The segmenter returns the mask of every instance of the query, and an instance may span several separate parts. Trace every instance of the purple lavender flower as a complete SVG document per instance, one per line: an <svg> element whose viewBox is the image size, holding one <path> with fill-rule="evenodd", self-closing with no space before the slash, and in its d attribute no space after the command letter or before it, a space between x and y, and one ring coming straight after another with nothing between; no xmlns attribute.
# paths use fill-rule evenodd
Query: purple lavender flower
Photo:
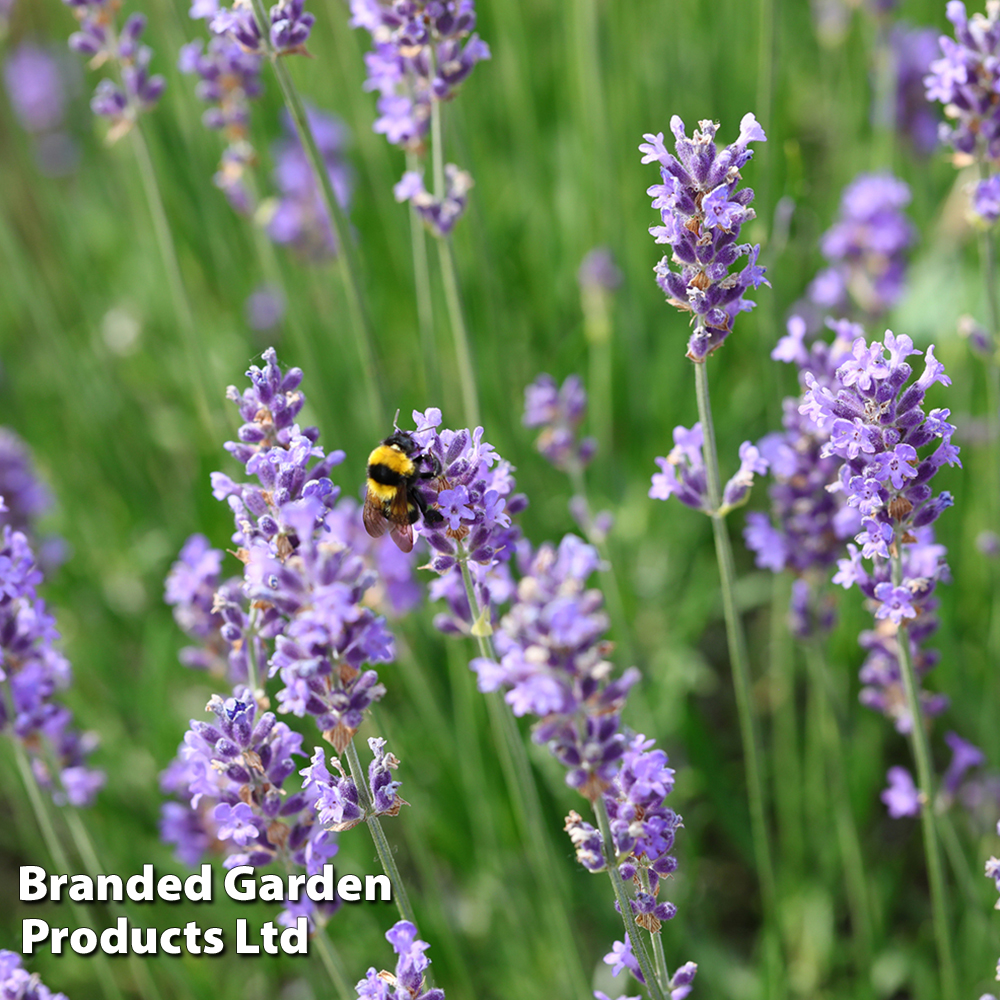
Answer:
<svg viewBox="0 0 1000 1000"><path fill-rule="evenodd" d="M823 454L841 459L837 488L845 493L848 506L855 506L867 518L866 531L856 537L885 562L886 543L874 539L888 527L890 539L903 544L915 541L914 530L930 525L953 502L949 493L934 496L930 482L943 464L959 465L958 448L950 442L956 428L947 421L949 410L939 408L926 413L920 408L927 390L933 383L951 384L931 346L927 349L923 376L907 387L912 370L905 359L918 353L909 337L886 331L884 342L867 343L862 336L853 341L852 355L837 370L837 391L822 386L813 375L806 374L807 391L799 411L812 417L821 429L832 434ZM903 582L915 597L929 597L927 582ZM876 597L875 588L885 580L873 578L861 585L867 596ZM918 454L937 441L934 451Z"/></svg>
<svg viewBox="0 0 1000 1000"><path fill-rule="evenodd" d="M118 64L121 80L120 85L107 78L100 80L90 105L95 114L109 119L111 126L106 139L113 143L132 128L140 115L157 104L166 86L165 77L150 74L149 67L153 54L151 49L139 42L147 23L146 15L138 13L130 14L118 32L114 22L115 7L100 0L64 0L72 9L79 22L79 30L69 37L69 47L80 54L91 58L90 66L97 67L108 61Z"/></svg>
<svg viewBox="0 0 1000 1000"><path fill-rule="evenodd" d="M853 537L862 526L859 512L845 504L841 493L831 493L826 487L836 480L840 462L836 457L822 454L829 436L808 413L800 412L800 398L790 397L783 401L783 431L769 434L757 444L761 453L769 462L773 482L769 489L772 513L749 512L744 535L747 546L755 553L757 565L777 573L788 568L801 578L813 579L824 576L843 552L845 540ZM806 370L825 385L832 385L837 368L850 356L851 335L862 332L858 326L843 322L830 324L836 335L832 345L818 339L807 349L805 345L806 323L795 315L788 321L788 331L771 354L774 359L797 364L802 380ZM808 593L799 588L793 595L793 618L802 624L814 614L816 598L807 582Z"/></svg>
<svg viewBox="0 0 1000 1000"><path fill-rule="evenodd" d="M653 271L670 304L692 315L694 330L689 341L687 356L698 363L719 348L731 331L737 313L753 308L754 303L743 297L747 290L767 283L763 268L757 265L759 246L736 243L742 224L754 218L752 189L738 189L741 167L753 156L748 143L766 140L765 134L751 113L742 118L739 138L720 152L715 144L716 124L703 120L689 140L682 120L674 115L669 126L675 138L677 157L666 151L662 133L644 135L646 142L639 146L643 163L658 161L663 183L647 189L653 200L652 206L660 211L663 225L649 228L657 243L670 244L673 256L663 258ZM746 255L748 262L741 272L730 274L730 267Z"/></svg>
<svg viewBox="0 0 1000 1000"><path fill-rule="evenodd" d="M13 529L30 535L36 532L35 520L50 511L54 503L51 492L39 476L29 448L19 436L8 428L0 427L0 494L6 508L2 516L3 522Z"/></svg>
<svg viewBox="0 0 1000 1000"><path fill-rule="evenodd" d="M641 983L645 982L636 959L632 951L630 940L627 935L624 942L616 941L611 952L604 957L603 962L612 968L612 975L616 977L623 971L628 971ZM670 1000L683 1000L690 995L698 966L693 962L687 962L678 968L665 987L669 991L667 995ZM595 991L594 996L597 1000L610 1000L602 991ZM622 996L617 1000L640 1000L639 997L632 998Z"/></svg>
<svg viewBox="0 0 1000 1000"><path fill-rule="evenodd" d="M895 72L895 105L892 123L898 133L906 138L913 149L921 156L928 156L937 147L939 120L928 105L925 95L924 79L940 51L935 30L928 28L913 28L900 22L892 26L889 36L889 46Z"/></svg>
<svg viewBox="0 0 1000 1000"><path fill-rule="evenodd" d="M991 161L1000 161L1000 107L995 100L1000 74L1000 11L995 4L988 3L985 14L976 12L970 20L962 0L948 0L945 14L954 27L955 39L942 35L939 40L942 56L930 64L930 73L924 79L927 101L939 101L944 105L952 124L942 123L939 128L940 139L966 158L971 157L979 150Z"/></svg>
<svg viewBox="0 0 1000 1000"><path fill-rule="evenodd" d="M445 191L441 197L436 197L425 190L422 173L408 170L393 189L396 202L410 202L431 231L438 237L448 236L466 209L468 193L474 183L471 175L452 164L446 164L444 169L445 179Z"/></svg>
<svg viewBox="0 0 1000 1000"><path fill-rule="evenodd" d="M0 995L7 1000L68 1000L64 994L51 992L41 981L38 973L30 974L21 965L21 955L7 950L0 950Z"/></svg>
<svg viewBox="0 0 1000 1000"><path fill-rule="evenodd" d="M418 151L429 128L431 101L448 101L479 61L490 58L489 48L474 32L476 20L473 0L435 4L426 0L351 0L351 27L364 27L372 36L375 48L365 56L368 73L365 89L379 91L378 116L372 128L394 144Z"/></svg>
<svg viewBox="0 0 1000 1000"><path fill-rule="evenodd" d="M648 493L650 498L666 500L672 495L687 506L708 513L713 513L708 507L707 482L703 457L703 436L701 424L697 423L689 430L681 426L675 428L673 434L675 444L668 456L654 459L661 471L653 475ZM724 514L746 502L755 475L767 472L768 461L751 442L744 442L739 449L741 464L736 474L725 484L720 512Z"/></svg>
<svg viewBox="0 0 1000 1000"><path fill-rule="evenodd" d="M365 978L356 984L357 996L363 1000L444 1000L445 992L438 988L427 988L423 974L431 962L425 953L430 947L428 943L418 939L416 926L407 920L399 920L385 935L398 957L394 975L386 971L378 972L374 967L370 967Z"/></svg>
<svg viewBox="0 0 1000 1000"><path fill-rule="evenodd" d="M907 251L913 242L916 232L901 211L910 202L910 191L905 183L887 173L860 176L845 189L841 202L839 220L822 236L821 249L830 266L816 277L809 288L809 298L822 309L844 314L850 312L852 303L868 318L875 319L893 307L903 293Z"/></svg>
<svg viewBox="0 0 1000 1000"><path fill-rule="evenodd" d="M273 862L304 867L309 874L315 874L338 852L335 836L315 821L316 790L304 786L301 792L289 794L282 787L296 767L293 757L302 755L302 737L267 711L258 717L258 704L247 689L238 687L230 699L214 695L206 707L217 717L212 724L193 720L176 759L161 776L161 786L180 801L164 803L160 831L165 840L175 844L179 858L193 864L213 842L225 851L225 868L241 865L265 866ZM312 906L303 914L312 920Z"/></svg>
<svg viewBox="0 0 1000 1000"><path fill-rule="evenodd" d="M362 808L357 786L352 778L344 770L338 758L332 756L330 762L340 776L332 776L326 766L324 751L317 746L309 767L299 771L305 778L304 786L312 789L318 820L326 829L336 832L346 831L373 816L397 816L402 805L408 805L397 792L401 784L392 774L399 766L399 759L385 750L386 742L383 738L370 738L368 743L373 755L368 771L368 800L371 804L367 814Z"/></svg>
<svg viewBox="0 0 1000 1000"><path fill-rule="evenodd" d="M451 503L451 516L434 525L422 524L419 530L434 553L427 567L442 578L431 585L432 599L446 598L453 616L435 620L443 630L467 633L477 618L477 611L469 607L460 563L468 564L478 605L487 612L493 602L501 603L512 591L508 565L516 552L521 530L510 518L526 508L527 498L514 492L516 484L510 467L483 438L483 429L439 430L442 418L440 409L430 408L424 412L412 412L417 429L411 434L425 456L440 465L440 477L420 487L428 504Z"/></svg>
<svg viewBox="0 0 1000 1000"><path fill-rule="evenodd" d="M578 439L578 431L586 413L587 395L581 379L575 375L568 376L560 388L550 375L543 373L525 388L525 408L522 420L523 426L543 428L535 446L557 468L566 470L573 466L580 470L587 465L596 451L596 441L592 438Z"/></svg>
<svg viewBox="0 0 1000 1000"><path fill-rule="evenodd" d="M533 731L533 740L548 747L568 770L566 782L592 801L608 787L616 776L627 744L619 729L620 712L629 688L639 679L634 667L612 682L607 681L610 665L604 658L608 650L603 638L609 624L600 592L586 589L586 580L601 563L596 549L572 535L566 535L557 549L545 544L525 563L517 599L499 624L495 639L499 662L479 656L469 665L477 672L480 691L505 690L505 698L515 715L531 714L540 718Z"/></svg>
<svg viewBox="0 0 1000 1000"><path fill-rule="evenodd" d="M972 201L972 212L987 225L992 226L1000 217L1000 174L993 174L988 178L978 182L975 186Z"/></svg>
<svg viewBox="0 0 1000 1000"><path fill-rule="evenodd" d="M14 111L22 127L31 133L44 133L58 129L63 123L66 106L66 91L58 61L49 50L29 42L24 42L6 56L3 69L6 88Z"/></svg>
<svg viewBox="0 0 1000 1000"><path fill-rule="evenodd" d="M905 768L896 766L889 769L887 773L888 787L881 793L880 797L887 807L890 817L896 819L906 816L915 816L919 814L921 806L920 794L909 771Z"/></svg>
<svg viewBox="0 0 1000 1000"><path fill-rule="evenodd" d="M593 291L608 293L616 291L622 284L622 273L615 263L611 250L606 247L596 247L587 253L579 267L577 275L579 284L583 294Z"/></svg>
<svg viewBox="0 0 1000 1000"><path fill-rule="evenodd" d="M230 8L222 6L215 0L194 0L188 15L196 19L210 19L209 27L214 34L227 37L236 42L248 53L263 54L265 49L260 28L252 11L236 3ZM305 46L315 20L315 15L304 11L304 0L279 0L270 10L269 36L272 49L279 55L299 54L308 55Z"/></svg>
<svg viewBox="0 0 1000 1000"><path fill-rule="evenodd" d="M86 758L96 746L94 735L81 733L72 726L72 713L55 699L56 692L67 687L71 680L71 666L54 644L59 638L54 619L36 592L43 579L27 536L4 522L8 511L1 511L2 537L0 544L0 730L22 744L31 759L33 773L40 786L48 790L57 804L89 805L104 782L104 774L86 767Z"/></svg>
<svg viewBox="0 0 1000 1000"><path fill-rule="evenodd" d="M249 215L253 208L250 192L243 178L245 171L255 161L255 154L247 139L251 101L260 95L262 89L260 79L262 54L246 50L239 42L228 36L217 35L210 40L204 52L202 38L181 47L177 68L184 73L197 75L200 79L196 89L197 97L211 105L202 118L205 127L221 131L228 143L214 181L238 212Z"/></svg>
<svg viewBox="0 0 1000 1000"><path fill-rule="evenodd" d="M259 332L267 331L279 326L285 315L287 303L280 288L269 285L262 285L255 289L247 299L244 306L244 313L248 326L252 329Z"/></svg>
<svg viewBox="0 0 1000 1000"><path fill-rule="evenodd" d="M280 195L270 212L267 224L268 235L277 243L289 245L304 256L314 259L329 258L338 252L337 244L315 175L287 113L283 118L285 137L275 150L275 179ZM350 202L351 178L344 157L348 131L339 118L307 107L309 122L338 202L346 210Z"/></svg>

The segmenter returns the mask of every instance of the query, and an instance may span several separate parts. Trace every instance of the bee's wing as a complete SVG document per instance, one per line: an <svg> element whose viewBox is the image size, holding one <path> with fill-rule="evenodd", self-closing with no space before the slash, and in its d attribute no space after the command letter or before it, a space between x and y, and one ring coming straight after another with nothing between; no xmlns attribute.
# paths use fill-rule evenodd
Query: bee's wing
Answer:
<svg viewBox="0 0 1000 1000"><path fill-rule="evenodd" d="M373 537L381 537L390 527L390 521L384 516L381 503L373 497L370 492L366 492L363 510L363 523L368 534Z"/></svg>
<svg viewBox="0 0 1000 1000"><path fill-rule="evenodd" d="M413 549L414 543L414 538L411 524L407 523L402 525L393 524L390 535L397 546L403 553L408 553Z"/></svg>

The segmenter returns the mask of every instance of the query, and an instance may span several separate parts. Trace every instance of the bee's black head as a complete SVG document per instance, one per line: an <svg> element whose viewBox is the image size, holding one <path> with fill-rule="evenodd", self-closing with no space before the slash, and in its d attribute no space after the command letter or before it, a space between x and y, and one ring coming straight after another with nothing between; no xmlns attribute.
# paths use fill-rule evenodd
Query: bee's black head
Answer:
<svg viewBox="0 0 1000 1000"><path fill-rule="evenodd" d="M397 429L394 433L385 439L382 443L387 446L395 446L406 455L411 456L417 452L419 448L413 438L409 433Z"/></svg>

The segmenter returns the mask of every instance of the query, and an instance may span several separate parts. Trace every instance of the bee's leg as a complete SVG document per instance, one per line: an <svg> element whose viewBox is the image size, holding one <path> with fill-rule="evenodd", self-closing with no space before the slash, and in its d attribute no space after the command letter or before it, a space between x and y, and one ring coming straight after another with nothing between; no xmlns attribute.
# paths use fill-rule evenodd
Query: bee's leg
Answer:
<svg viewBox="0 0 1000 1000"><path fill-rule="evenodd" d="M431 471L423 472L418 474L418 479L429 480L437 478L442 474L442 467L440 461L435 454L424 455L424 458L429 458L433 463Z"/></svg>
<svg viewBox="0 0 1000 1000"><path fill-rule="evenodd" d="M410 491L409 496L418 508L426 524L431 525L437 524L444 520L443 516L437 511L428 507L427 501L419 490L419 489L415 488Z"/></svg>

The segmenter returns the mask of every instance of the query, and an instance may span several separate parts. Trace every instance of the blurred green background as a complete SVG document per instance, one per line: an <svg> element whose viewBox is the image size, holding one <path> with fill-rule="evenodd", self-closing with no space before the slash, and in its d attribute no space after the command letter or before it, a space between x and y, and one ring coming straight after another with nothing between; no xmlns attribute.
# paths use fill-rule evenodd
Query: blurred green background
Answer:
<svg viewBox="0 0 1000 1000"><path fill-rule="evenodd" d="M941 152L924 160L871 125L872 81L880 29L870 11L832 3L482 0L477 29L493 50L446 111L446 158L470 170L477 182L454 242L488 438L513 465L531 504L521 523L534 543L571 531L568 481L540 458L520 420L524 386L543 370L561 379L590 365L575 270L591 247L609 245L625 277L613 307L610 434L588 473L593 505L616 514L610 546L626 612L612 634L644 674L624 718L666 748L678 773L671 804L685 819L676 850L681 866L665 890L680 912L663 931L668 964L697 961L696 997L750 999L762 995L759 914L739 743L709 521L679 505L646 499L654 458L670 449L672 427L697 420L685 319L666 306L650 271L661 254L646 231L656 220L644 190L657 179L636 151L643 132L667 131L670 116L721 121L720 140L733 141L744 113L753 110L769 135L742 173L757 193L757 220L745 229L772 281L709 367L724 476L735 470L737 445L779 426L781 397L795 390L794 374L768 358L790 308L822 263L816 241L833 220L842 188L861 171L890 167L911 185L918 238L909 292L888 325L938 349L954 382L930 404L951 406L966 465L941 474L958 502L938 523L955 581L942 594L941 662L930 683L953 699L934 736L939 773L949 760L941 735L954 728L999 761L998 678L987 653L991 575L973 540L989 523L982 367L955 332L959 313L982 314L976 246L954 189L963 182ZM62 179L38 173L32 142L0 99L0 420L29 442L59 505L44 527L68 539L73 554L45 583L76 678L66 697L82 727L99 732L107 785L85 817L106 871L184 871L157 838L158 776L214 687L176 662L183 639L162 599L163 577L188 534L202 530L221 548L231 533L229 509L210 496L209 471L238 471L222 447L238 424L224 393L271 342L283 363L305 369L306 420L349 457L334 476L348 496L361 488L366 455L400 410L441 405L446 427L462 423L444 297L434 300L443 387L427 386L416 321L408 211L391 197L404 155L371 131L375 97L362 91L367 34L349 30L342 0L310 0L317 19L308 58L288 64L305 98L349 123L356 188L351 208L373 320L386 409L379 427L370 422L336 266L306 263L280 247L270 254L212 184L222 140L202 127L192 80L174 70L179 45L203 33L184 0L144 0L148 41L170 86L143 123L195 315L197 344L186 344L176 325L131 142L108 147L86 104L98 75L79 67L70 128L81 149L78 169ZM468 662L472 645L437 635L429 606L395 623L401 659L379 672L389 691L363 735L384 734L401 761L402 792L412 806L387 824L434 960L435 980L453 997L571 997L571 979L552 948ZM783 630L788 581L757 570L739 541L742 511L731 518L772 786L784 940L791 996L844 998L868 995L855 978L841 865L800 655ZM846 773L876 912L872 996L932 1000L937 984L919 830L914 820L889 821L878 798L888 765L909 763L907 747L888 722L857 705L858 631L869 623L856 591L839 596L840 623L828 649L848 709ZM583 806L545 750L530 746L556 853L561 859L583 974L611 995L639 990L609 979L600 959L622 932L606 879L580 870L561 827L567 810ZM229 956L148 962L164 998L332 997L318 959L239 959ZM949 876L961 982L970 997L988 988L1000 942L991 886L980 874L997 834L959 814ZM22 916L73 924L69 908L17 904L17 865L49 863L6 745L2 748L0 796L0 946L18 948ZM384 935L395 909L361 905L341 911L328 928L353 983L371 966L392 967ZM59 0L20 0L4 48L27 38L61 47L75 21ZM238 915L260 924L273 910L218 902L207 917L191 904L134 908L133 923L234 927ZM42 953L28 964L75 1000L99 996L92 959ZM289 306L280 329L256 335L243 318L247 295L278 276ZM252 135L267 184L281 103L273 77L265 70L266 95L253 109ZM361 827L341 837L341 871L377 871L368 833ZM910 0L890 17L945 30L943 3ZM128 964L111 962L125 995L134 989ZM759 487L750 506L767 508Z"/></svg>

